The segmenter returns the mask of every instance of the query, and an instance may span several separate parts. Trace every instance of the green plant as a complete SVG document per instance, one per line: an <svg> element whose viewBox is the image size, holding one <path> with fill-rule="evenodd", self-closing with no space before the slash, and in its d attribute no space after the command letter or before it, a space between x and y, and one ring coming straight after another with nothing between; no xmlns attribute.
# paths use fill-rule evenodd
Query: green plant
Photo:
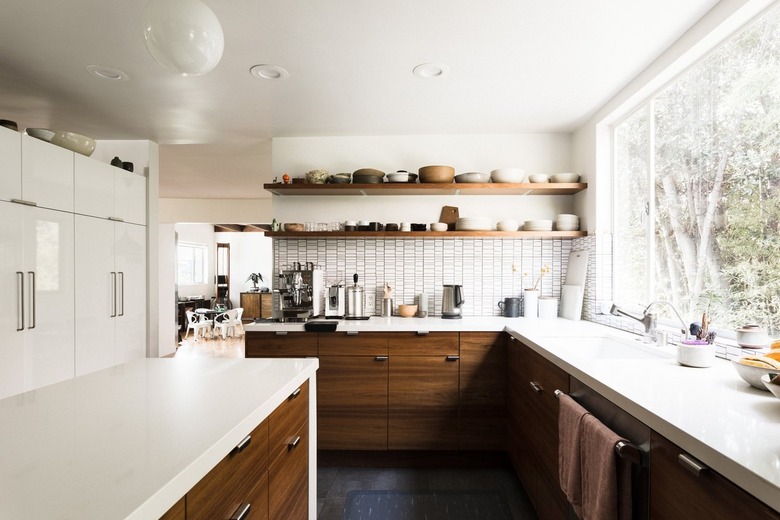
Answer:
<svg viewBox="0 0 780 520"><path fill-rule="evenodd" d="M262 277L261 273L250 273L250 274L246 281L251 281L253 284L253 289L257 290L258 288L258 283L264 283L263 277Z"/></svg>

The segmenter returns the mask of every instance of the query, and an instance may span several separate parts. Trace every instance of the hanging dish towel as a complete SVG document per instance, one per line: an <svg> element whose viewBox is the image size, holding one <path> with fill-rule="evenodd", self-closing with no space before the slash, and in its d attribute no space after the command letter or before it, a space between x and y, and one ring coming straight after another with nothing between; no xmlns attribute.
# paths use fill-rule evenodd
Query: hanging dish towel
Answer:
<svg viewBox="0 0 780 520"><path fill-rule="evenodd" d="M585 415L581 423L581 452L582 498L581 520L630 520L632 508L631 497L631 463L619 457L615 451L615 445L623 439L591 415Z"/></svg>
<svg viewBox="0 0 780 520"><path fill-rule="evenodd" d="M559 466L559 482L560 486L577 515L581 516L582 497L581 493L582 485L580 448L581 444L581 425L584 417L590 414L572 398L567 395L561 395L559 399L559 416L558 420L559 430L558 452Z"/></svg>

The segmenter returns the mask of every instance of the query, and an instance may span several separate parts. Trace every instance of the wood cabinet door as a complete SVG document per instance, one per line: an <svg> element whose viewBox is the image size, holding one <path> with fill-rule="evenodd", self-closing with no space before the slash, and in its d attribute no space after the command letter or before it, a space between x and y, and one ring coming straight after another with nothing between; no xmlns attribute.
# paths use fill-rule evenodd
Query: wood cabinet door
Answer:
<svg viewBox="0 0 780 520"><path fill-rule="evenodd" d="M248 331L245 335L245 357L317 357L317 333L309 332L293 332L286 334L277 334L273 332L264 332Z"/></svg>
<svg viewBox="0 0 780 520"><path fill-rule="evenodd" d="M460 450L504 450L506 445L507 367L507 335L503 332L464 332L460 334L459 415Z"/></svg>
<svg viewBox="0 0 780 520"><path fill-rule="evenodd" d="M386 450L388 445L388 356L346 356L320 355L320 368L317 373L318 408L317 412L318 430L318 448L326 450Z"/></svg>
<svg viewBox="0 0 780 520"><path fill-rule="evenodd" d="M705 518L709 520L758 519L779 519L780 515L758 500L734 484L711 469L705 469L697 475L685 468L679 456L689 457L691 456L662 436L654 432L651 437L649 482L650 508L650 519L657 520L692 518Z"/></svg>
<svg viewBox="0 0 780 520"><path fill-rule="evenodd" d="M388 426L388 450L453 450L458 448L458 384L459 362L457 355L449 356L442 355L422 356L391 355L389 362L389 403Z"/></svg>
<svg viewBox="0 0 780 520"><path fill-rule="evenodd" d="M243 317L247 319L261 318L261 312L260 293L250 292L242 292L240 295L240 305L244 310Z"/></svg>
<svg viewBox="0 0 780 520"><path fill-rule="evenodd" d="M293 439L300 439L293 445L292 440L290 445L271 467L269 471L269 520L308 520L308 470L308 422L294 435Z"/></svg>

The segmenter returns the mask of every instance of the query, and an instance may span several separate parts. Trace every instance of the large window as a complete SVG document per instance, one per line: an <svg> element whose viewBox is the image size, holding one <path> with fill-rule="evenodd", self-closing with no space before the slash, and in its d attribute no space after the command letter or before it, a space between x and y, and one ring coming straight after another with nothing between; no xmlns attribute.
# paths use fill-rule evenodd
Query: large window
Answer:
<svg viewBox="0 0 780 520"><path fill-rule="evenodd" d="M615 300L619 303L647 303L657 298L669 300L692 321L709 305L715 326L727 330L746 323L758 323L780 333L780 7L774 8L679 77L614 128L615 218Z"/></svg>
<svg viewBox="0 0 780 520"><path fill-rule="evenodd" d="M207 284L208 265L207 261L208 255L208 246L203 244L183 242L179 242L177 250L177 283L180 285L190 285Z"/></svg>

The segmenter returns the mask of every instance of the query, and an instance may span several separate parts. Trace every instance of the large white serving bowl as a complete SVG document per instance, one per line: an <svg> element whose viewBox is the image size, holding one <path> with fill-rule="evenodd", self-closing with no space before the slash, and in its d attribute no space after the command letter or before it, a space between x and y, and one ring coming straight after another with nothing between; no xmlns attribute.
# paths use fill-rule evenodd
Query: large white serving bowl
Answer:
<svg viewBox="0 0 780 520"><path fill-rule="evenodd" d="M498 222L495 228L499 231L504 231L513 232L518 230L519 226L519 221L512 219L507 219Z"/></svg>
<svg viewBox="0 0 780 520"><path fill-rule="evenodd" d="M755 388L761 390L767 391L768 389L761 380L761 377L768 374L780 374L780 370L768 368L757 367L743 364L738 362L738 360L733 360L732 365L743 380Z"/></svg>
<svg viewBox="0 0 780 520"><path fill-rule="evenodd" d="M32 137L48 142L50 142L54 135L55 131L47 129L41 128L26 128L25 132Z"/></svg>
<svg viewBox="0 0 780 520"><path fill-rule="evenodd" d="M771 381L776 377L768 374L766 374L761 376L761 381L770 392L777 397L780 398L780 384L774 383Z"/></svg>
<svg viewBox="0 0 780 520"><path fill-rule="evenodd" d="M50 141L51 143L61 147L88 157L94 152L96 144L94 139L74 133L65 131L54 131L54 134Z"/></svg>
<svg viewBox="0 0 780 520"><path fill-rule="evenodd" d="M501 168L491 171L491 178L494 183L522 183L525 176L525 170L520 168Z"/></svg>

